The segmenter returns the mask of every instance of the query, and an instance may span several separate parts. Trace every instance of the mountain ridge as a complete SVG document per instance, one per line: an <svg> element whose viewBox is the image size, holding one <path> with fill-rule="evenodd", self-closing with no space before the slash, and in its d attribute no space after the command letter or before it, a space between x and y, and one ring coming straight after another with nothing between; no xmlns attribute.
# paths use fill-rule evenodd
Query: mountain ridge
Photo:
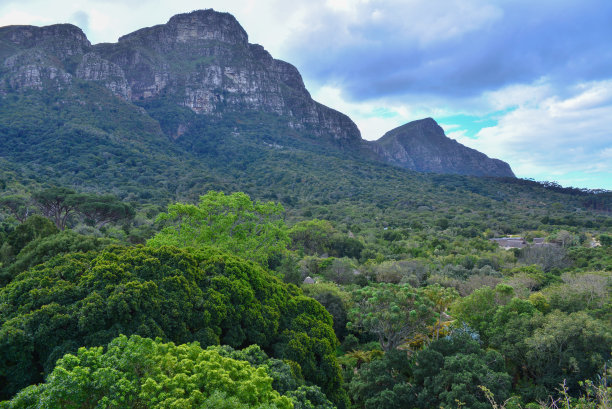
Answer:
<svg viewBox="0 0 612 409"><path fill-rule="evenodd" d="M308 149L304 144L325 146L351 154L357 159L374 160L421 172L454 173L470 175L514 177L509 165L463 146L447 138L442 131L437 147L422 138L396 135L401 127L391 131L376 142L364 141L355 123L346 115L312 99L298 70L291 64L274 58L260 45L249 43L247 33L232 15L208 9L175 15L166 23L140 29L120 37L116 43L91 44L81 29L68 23L42 27L26 26L11 26L0 28L0 57L4 58L0 70L0 95L31 90L58 92L75 89L81 81L96 83L124 101L141 107L144 115L152 115L166 135L175 140L193 129L195 122L203 122L203 118L220 119L232 113L258 112L280 116L284 125L271 136L281 140L295 133L310 135L295 142ZM175 115L179 106L187 108L199 117L188 119L173 119L171 127L166 117L184 117L188 114ZM155 115L146 109L151 101L162 107ZM96 104L78 95L78 89L74 98L85 104ZM423 145L415 148L414 141Z"/></svg>
<svg viewBox="0 0 612 409"><path fill-rule="evenodd" d="M431 118L425 118L420 120L413 121L389 131L373 144L373 148L389 162L399 166L422 172L445 173L451 173L480 176L511 177L515 176L508 164L498 159L493 159L474 149L465 146L446 136L443 129Z"/></svg>

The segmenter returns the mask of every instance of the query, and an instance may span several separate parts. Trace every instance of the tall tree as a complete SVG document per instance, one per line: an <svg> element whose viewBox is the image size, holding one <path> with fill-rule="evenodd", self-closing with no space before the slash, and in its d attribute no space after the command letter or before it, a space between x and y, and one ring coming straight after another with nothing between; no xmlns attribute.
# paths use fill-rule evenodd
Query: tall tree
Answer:
<svg viewBox="0 0 612 409"><path fill-rule="evenodd" d="M23 223L32 213L32 205L30 201L26 196L20 195L11 195L0 198L0 206L8 209L19 222Z"/></svg>
<svg viewBox="0 0 612 409"><path fill-rule="evenodd" d="M270 256L275 253L285 251L290 240L284 223L281 218L284 208L279 204L271 202L253 202L247 194L240 192L225 196L223 192L211 191L201 197L197 206L188 204L177 203L169 206L167 213L160 214L156 220L170 224L146 243L150 246L157 247L165 245L171 245L179 247L193 247L214 246L245 258L267 265Z"/></svg>
<svg viewBox="0 0 612 409"><path fill-rule="evenodd" d="M55 187L36 192L32 196L42 213L53 221L59 230L64 230L69 216L75 212L83 198L83 196L68 188L62 187Z"/></svg>
<svg viewBox="0 0 612 409"><path fill-rule="evenodd" d="M362 328L375 334L378 338L382 349L388 351L395 349L409 339L414 337L418 334L426 332L428 326L435 321L432 303L428 298L407 284L401 285L382 283L375 285L371 285L355 291L355 306L349 311L350 326L358 328Z"/></svg>
<svg viewBox="0 0 612 409"><path fill-rule="evenodd" d="M444 315L450 306L459 296L458 292L453 287L443 287L437 284L426 287L424 290L424 294L432 301L434 310L439 315L435 327L435 339L439 339L440 330L442 327L442 323Z"/></svg>
<svg viewBox="0 0 612 409"><path fill-rule="evenodd" d="M77 211L83 215L87 221L91 221L96 227L101 227L107 223L130 219L134 217L134 209L129 205L120 201L115 195L83 195L77 206Z"/></svg>

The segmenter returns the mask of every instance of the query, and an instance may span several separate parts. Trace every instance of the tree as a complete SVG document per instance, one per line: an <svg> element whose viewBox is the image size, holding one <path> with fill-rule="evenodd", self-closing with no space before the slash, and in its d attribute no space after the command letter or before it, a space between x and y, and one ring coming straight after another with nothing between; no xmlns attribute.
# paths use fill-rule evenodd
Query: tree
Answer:
<svg viewBox="0 0 612 409"><path fill-rule="evenodd" d="M432 303L428 298L407 284L399 285L381 283L356 290L354 294L355 305L349 312L350 326L354 328L362 328L375 334L378 338L382 349L388 351L395 349L408 339L426 331L428 326L435 321Z"/></svg>
<svg viewBox="0 0 612 409"><path fill-rule="evenodd" d="M33 215L16 227L14 231L10 233L7 239L8 243L12 248L16 255L29 243L35 240L56 234L58 230L55 226L52 221L40 215Z"/></svg>
<svg viewBox="0 0 612 409"><path fill-rule="evenodd" d="M42 409L111 407L118 408L149 408L154 409L196 407L255 409L292 409L293 405L289 397L280 395L272 386L272 379L263 367L256 368L245 362L222 356L214 349L203 349L196 343L178 345L136 336L128 337L121 335L110 342L105 351L102 347L80 348L76 355L68 354L59 360L45 383L26 388L10 401L0 405L4 409L30 408L35 406Z"/></svg>
<svg viewBox="0 0 612 409"><path fill-rule="evenodd" d="M497 396L503 400L508 396L510 389L510 376L505 372L503 356L494 350L483 351L478 343L465 334L455 335L435 341L418 353L413 368L414 375L413 384L416 390L416 406L425 409L443 407L447 408L456 407L459 401L467 408L476 409L489 409L490 407L478 385L482 385L490 389Z"/></svg>
<svg viewBox="0 0 612 409"><path fill-rule="evenodd" d="M331 223L325 220L313 219L315 220L302 221L293 226L289 231L289 235L291 239L291 249L296 250L300 250L309 255L319 255L330 252L330 247L331 239L335 232L336 232Z"/></svg>
<svg viewBox="0 0 612 409"><path fill-rule="evenodd" d="M28 217L32 212L31 204L29 199L25 196L19 195L11 195L0 198L0 206L7 208L19 222L23 223Z"/></svg>
<svg viewBox="0 0 612 409"><path fill-rule="evenodd" d="M439 339L440 330L442 327L443 316L451 305L459 296L458 292L453 288L447 288L443 287L438 284L427 286L422 292L432 301L434 310L439 315L435 325L435 339Z"/></svg>
<svg viewBox="0 0 612 409"><path fill-rule="evenodd" d="M411 372L410 363L406 351L392 350L384 354L381 358L363 364L349 384L349 392L355 403L355 408L376 409L400 409L412 407L415 399L415 392L409 381Z"/></svg>
<svg viewBox="0 0 612 409"><path fill-rule="evenodd" d="M584 312L576 312L569 315L557 310L546 315L541 326L535 330L531 336L524 341L527 347L523 352L535 382L546 387L550 394L564 378L567 382L567 386L573 394L579 391L578 382L587 379L593 379L611 358L612 340L612 333L608 324L592 318Z"/></svg>
<svg viewBox="0 0 612 409"><path fill-rule="evenodd" d="M18 274L34 266L42 263L57 255L61 254L99 250L111 243L111 240L81 235L70 230L66 230L58 233L53 223L45 219L54 230L55 234L39 237L32 240L22 249L16 257L13 263L3 269L0 273L0 285L5 284L10 281Z"/></svg>
<svg viewBox="0 0 612 409"><path fill-rule="evenodd" d="M74 353L79 346L101 346L120 334L157 337L178 343L198 341L202 345L226 344L236 347L258 344L277 358L291 360L300 368L305 380L319 385L329 398L340 408L346 394L342 389L342 379L335 355L337 340L333 331L331 317L317 301L303 296L295 286L288 286L260 266L214 249L205 249L190 252L172 247L153 248L143 247L128 248L112 246L97 254L92 252L58 256L19 275L0 291L0 399L7 398L25 386L42 381L42 376L50 374L57 359L67 353Z"/></svg>
<svg viewBox="0 0 612 409"><path fill-rule="evenodd" d="M168 212L159 214L157 221L171 223L147 242L148 246L157 247L165 245L171 245L179 247L193 247L214 246L266 266L269 259L273 253L285 251L289 240L284 222L279 218L284 210L281 204L252 202L248 195L240 192L226 196L223 192L211 191L201 197L198 205L176 203L168 207Z"/></svg>
<svg viewBox="0 0 612 409"><path fill-rule="evenodd" d="M324 306L333 318L333 327L337 337L341 341L343 340L346 333L347 315L347 307L350 295L344 292L338 287L332 283L325 282L323 283L316 283L305 286L303 290L306 295L315 299Z"/></svg>
<svg viewBox="0 0 612 409"><path fill-rule="evenodd" d="M135 213L131 206L122 202L115 195L83 195L81 200L76 209L81 214L96 227L100 227L110 222L116 222L133 218Z"/></svg>
<svg viewBox="0 0 612 409"><path fill-rule="evenodd" d="M79 195L73 190L63 187L56 187L33 193L32 196L42 213L53 221L59 230L64 230L69 217L77 208L83 196Z"/></svg>
<svg viewBox="0 0 612 409"><path fill-rule="evenodd" d="M498 285L495 289L484 287L476 290L468 296L457 300L451 307L451 311L454 317L460 322L464 322L472 329L478 332L479 335L486 343L489 326L499 305L504 304L511 298L512 287L505 285Z"/></svg>

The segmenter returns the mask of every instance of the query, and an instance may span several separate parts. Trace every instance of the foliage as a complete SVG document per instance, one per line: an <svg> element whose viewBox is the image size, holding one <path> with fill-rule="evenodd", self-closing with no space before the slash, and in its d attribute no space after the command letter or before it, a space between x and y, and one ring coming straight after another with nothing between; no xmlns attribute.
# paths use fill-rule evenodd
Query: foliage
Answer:
<svg viewBox="0 0 612 409"><path fill-rule="evenodd" d="M24 222L20 224L7 234L0 233L0 266L9 267L15 260L15 258L29 243L57 233L58 231L54 224L48 219L42 216L36 214L29 217ZM5 270L4 272L0 272L0 286L5 284L10 279Z"/></svg>
<svg viewBox="0 0 612 409"><path fill-rule="evenodd" d="M93 408L97 407L130 408L145 407L155 409L182 407L219 407L218 402L227 401L222 407L252 409L291 409L293 405L288 397L279 395L272 387L272 380L263 368L254 368L246 362L224 357L213 349L203 349L196 343L180 345L135 336L127 337L122 335L110 341L105 352L103 347L80 348L75 355L67 354L59 360L45 383L24 389L10 401L0 404L1 408L29 408L35 405L40 408Z"/></svg>
<svg viewBox="0 0 612 409"><path fill-rule="evenodd" d="M0 341L0 381L2 397L8 397L24 386L40 381L40 372L50 373L56 359L80 346L104 345L119 334L137 334L142 336L157 337L179 343L198 341L203 345L226 344L236 347L257 343L277 357L294 361L298 364L305 379L320 386L331 400L340 407L345 395L341 389L341 376L334 354L336 343L330 315L315 300L299 295L295 287L288 287L256 265L215 250L207 250L191 253L174 248L112 247L100 253L74 254L57 257L20 275L0 291L1 318Z"/></svg>
<svg viewBox="0 0 612 409"><path fill-rule="evenodd" d="M426 331L427 326L435 321L432 303L428 298L408 285L397 285L381 283L356 290L353 294L355 303L353 308L348 312L352 328L362 328L373 333L378 337L381 347L385 351L390 351L403 344L406 340Z"/></svg>
<svg viewBox="0 0 612 409"><path fill-rule="evenodd" d="M9 195L0 198L0 206L8 209L11 213L19 222L23 223L33 211L31 204L27 197L23 195Z"/></svg>
<svg viewBox="0 0 612 409"><path fill-rule="evenodd" d="M111 240L77 234L70 230L66 230L61 232L47 236L37 238L29 242L19 253L16 257L13 263L9 265L0 271L0 283L6 284L19 273L24 271L34 266L47 261L56 255L99 250L111 243Z"/></svg>
<svg viewBox="0 0 612 409"><path fill-rule="evenodd" d="M433 342L426 348L418 353L413 368L417 407L425 409L442 406L448 408L455 407L459 401L463 406L475 409L489 409L488 402L485 402L484 395L477 385L483 385L493 391L495 395L502 399L507 399L510 389L510 376L505 371L503 357L496 351L486 351L480 348L479 344L466 335L459 335L443 338Z"/></svg>
<svg viewBox="0 0 612 409"><path fill-rule="evenodd" d="M428 299L433 303L433 309L438 315L438 317L435 326L435 339L439 339L440 331L443 326L444 315L450 306L459 296L456 290L452 288L444 288L438 285L432 285L425 288L423 292Z"/></svg>
<svg viewBox="0 0 612 409"><path fill-rule="evenodd" d="M355 408L374 409L401 409L413 406L415 399L415 389L410 385L411 373L411 367L410 362L405 351L391 350L384 354L381 358L363 364L349 385L349 392L355 403Z"/></svg>
<svg viewBox="0 0 612 409"><path fill-rule="evenodd" d="M325 253L329 253L331 249L331 241L334 234L335 230L329 221L315 219L313 220L308 220L296 223L288 232L291 242L290 248L293 250L300 250L309 255L321 255Z"/></svg>
<svg viewBox="0 0 612 409"><path fill-rule="evenodd" d="M114 195L88 195L81 198L77 206L78 212L84 216L86 220L96 226L100 227L108 223L113 222L124 221L133 218L135 214L133 208L129 205L122 202Z"/></svg>
<svg viewBox="0 0 612 409"><path fill-rule="evenodd" d="M246 194L239 192L227 196L222 192L211 191L201 197L198 206L177 203L169 206L167 213L160 214L156 220L171 222L171 226L165 227L146 243L150 246L155 247L170 245L181 247L191 247L214 246L245 258L267 265L268 259L275 253L284 251L289 241L284 224L280 217L284 209L280 204L253 202Z"/></svg>
<svg viewBox="0 0 612 409"><path fill-rule="evenodd" d="M332 283L315 283L303 287L304 294L313 298L323 305L333 318L333 325L334 331L338 339L342 341L346 333L346 325L348 321L348 311L350 303L350 294L344 291L336 285Z"/></svg>
<svg viewBox="0 0 612 409"><path fill-rule="evenodd" d="M81 196L71 189L63 187L55 187L36 192L32 196L34 200L44 215L53 221L59 230L64 230L69 217L76 211L81 200Z"/></svg>
<svg viewBox="0 0 612 409"><path fill-rule="evenodd" d="M566 379L569 390L573 393L577 393L579 389L578 382L587 379L593 379L604 365L611 358L612 340L612 332L609 326L598 320L592 318L583 312L578 312L567 315L557 310L545 316L541 326L535 330L529 338L525 339L526 348L525 355L529 369L532 373L534 382L551 390L557 386L560 379Z"/></svg>

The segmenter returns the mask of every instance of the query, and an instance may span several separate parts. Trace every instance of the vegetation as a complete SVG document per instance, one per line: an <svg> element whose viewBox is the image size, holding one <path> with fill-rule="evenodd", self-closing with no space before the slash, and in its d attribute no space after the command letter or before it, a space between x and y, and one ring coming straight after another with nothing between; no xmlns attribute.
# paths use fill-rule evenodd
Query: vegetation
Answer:
<svg viewBox="0 0 612 409"><path fill-rule="evenodd" d="M33 91L3 94L0 115L0 389L1 407L176 407L333 409L338 408L555 408L606 408L610 400L606 369L612 365L612 193L563 188L555 183L415 173L366 160L356 161L355 151L331 149L307 131L287 127L287 118L253 112L204 118L161 97L139 102L141 110L113 96L98 84L75 81L72 88L55 93ZM525 248L505 250L488 239L511 235L525 238ZM210 368L208 379L193 368ZM185 132L176 136L178 125L185 125ZM303 283L308 275L315 283Z"/></svg>
<svg viewBox="0 0 612 409"><path fill-rule="evenodd" d="M77 355L68 354L60 358L45 383L25 388L10 401L0 404L1 408L55 408L136 407L159 408L182 407L264 409L293 409L291 399L276 392L272 386L272 379L263 367L255 368L245 362L222 356L213 349L203 349L196 343L177 345L135 336L128 338L122 335L109 343L105 352L103 347L79 348Z"/></svg>

